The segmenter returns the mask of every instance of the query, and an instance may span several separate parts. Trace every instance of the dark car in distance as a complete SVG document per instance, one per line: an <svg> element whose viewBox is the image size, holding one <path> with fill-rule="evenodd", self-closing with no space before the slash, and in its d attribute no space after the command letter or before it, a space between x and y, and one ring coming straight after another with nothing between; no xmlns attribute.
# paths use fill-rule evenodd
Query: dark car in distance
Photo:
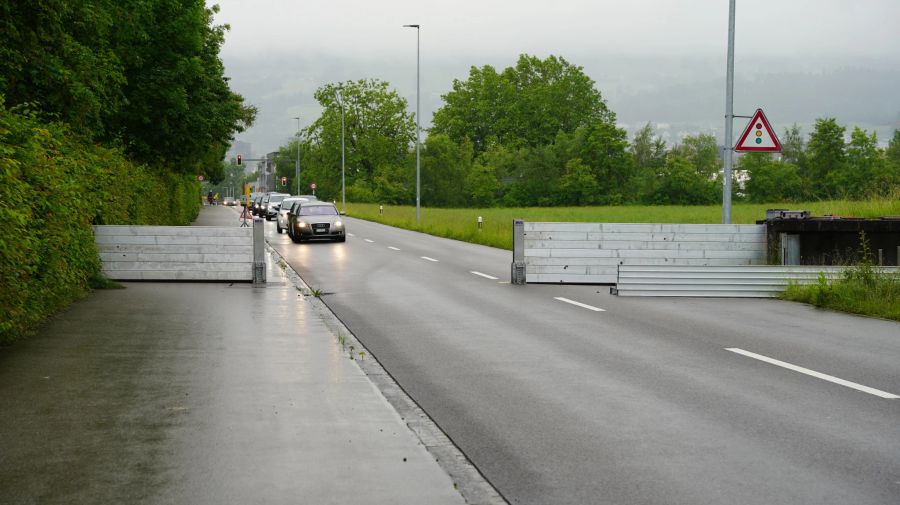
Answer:
<svg viewBox="0 0 900 505"><path fill-rule="evenodd" d="M333 203L317 201L310 202L295 202L288 214L288 233L294 243L298 243L313 239L328 239L343 243L346 239L346 228L340 214Z"/></svg>

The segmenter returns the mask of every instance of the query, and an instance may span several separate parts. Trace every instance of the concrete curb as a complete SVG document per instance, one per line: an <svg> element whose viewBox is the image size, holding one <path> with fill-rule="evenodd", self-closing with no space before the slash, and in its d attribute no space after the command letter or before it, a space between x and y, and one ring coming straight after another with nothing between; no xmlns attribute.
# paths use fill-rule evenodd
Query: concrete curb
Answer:
<svg viewBox="0 0 900 505"><path fill-rule="evenodd" d="M342 335L345 349L352 348L352 352L348 351L348 358L354 360L360 368L400 416L406 425L416 436L452 480L456 488L466 502L471 505L507 505L509 504L468 459L454 443L404 390L355 336L330 309L321 298L313 296L313 291L291 267L276 250L266 243L266 249L276 265L283 269L286 277L302 294L335 337L339 339ZM354 359L361 352L365 353L361 359Z"/></svg>

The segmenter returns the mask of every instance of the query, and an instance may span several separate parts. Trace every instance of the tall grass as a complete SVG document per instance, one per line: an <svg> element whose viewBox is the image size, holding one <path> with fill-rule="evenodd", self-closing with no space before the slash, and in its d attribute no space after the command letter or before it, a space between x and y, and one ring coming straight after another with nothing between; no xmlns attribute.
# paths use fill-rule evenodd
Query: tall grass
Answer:
<svg viewBox="0 0 900 505"><path fill-rule="evenodd" d="M415 206L384 206L384 213L380 214L378 204L348 203L347 212L350 216L443 237L506 249L512 249L512 221L519 218L528 221L562 222L659 223L687 223L708 224L721 223L721 206L621 206L599 207L556 207L457 209L421 208L421 225L415 226ZM798 203L738 204L732 207L732 222L738 224L751 224L765 217L765 210L775 208L783 208L809 210L814 215L835 215L847 217L876 217L900 214L900 198L894 197L859 201L841 200ZM477 216L482 216L484 221L483 228L479 230L477 224Z"/></svg>
<svg viewBox="0 0 900 505"><path fill-rule="evenodd" d="M900 321L900 274L888 272L875 266L872 253L865 233L860 233L861 250L860 254L862 259L855 265L845 271L842 278L834 281L829 281L824 274L820 274L817 284L809 285L791 284L782 295L782 299L812 304L818 307Z"/></svg>

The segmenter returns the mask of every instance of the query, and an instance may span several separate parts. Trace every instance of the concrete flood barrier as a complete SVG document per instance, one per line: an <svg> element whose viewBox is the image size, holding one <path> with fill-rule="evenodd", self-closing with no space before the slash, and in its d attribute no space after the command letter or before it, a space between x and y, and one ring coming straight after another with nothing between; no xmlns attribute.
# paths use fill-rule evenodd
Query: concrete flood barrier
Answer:
<svg viewBox="0 0 900 505"><path fill-rule="evenodd" d="M102 263L102 271L105 276L114 280L199 281L254 281L254 240L252 227L162 226L131 226L101 225L93 227L95 240Z"/></svg>
<svg viewBox="0 0 900 505"><path fill-rule="evenodd" d="M517 221L514 227L514 271L519 272L512 281L516 283L558 283L617 284L620 265L730 266L766 264L766 225L581 223L527 222Z"/></svg>

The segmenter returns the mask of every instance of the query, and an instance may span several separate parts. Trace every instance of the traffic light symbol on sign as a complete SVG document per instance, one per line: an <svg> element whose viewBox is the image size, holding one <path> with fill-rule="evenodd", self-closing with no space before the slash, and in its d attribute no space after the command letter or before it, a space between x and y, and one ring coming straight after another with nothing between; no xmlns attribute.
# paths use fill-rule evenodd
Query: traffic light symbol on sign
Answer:
<svg viewBox="0 0 900 505"><path fill-rule="evenodd" d="M734 148L735 151L777 152L781 151L781 145L768 121L763 113L762 109L757 109L756 113L748 124Z"/></svg>
<svg viewBox="0 0 900 505"><path fill-rule="evenodd" d="M283 176L282 178L281 176L281 183L282 185L286 185L287 183L287 178Z"/></svg>
<svg viewBox="0 0 900 505"><path fill-rule="evenodd" d="M242 156L241 154L237 154L237 165L241 165L242 163Z"/></svg>

